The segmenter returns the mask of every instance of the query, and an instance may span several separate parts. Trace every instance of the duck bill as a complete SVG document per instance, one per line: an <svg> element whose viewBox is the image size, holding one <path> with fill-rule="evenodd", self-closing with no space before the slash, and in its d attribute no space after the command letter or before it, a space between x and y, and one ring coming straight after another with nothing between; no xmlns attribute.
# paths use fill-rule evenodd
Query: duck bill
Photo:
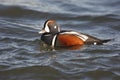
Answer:
<svg viewBox="0 0 120 80"><path fill-rule="evenodd" d="M42 34L46 32L45 30L42 30L37 33Z"/></svg>

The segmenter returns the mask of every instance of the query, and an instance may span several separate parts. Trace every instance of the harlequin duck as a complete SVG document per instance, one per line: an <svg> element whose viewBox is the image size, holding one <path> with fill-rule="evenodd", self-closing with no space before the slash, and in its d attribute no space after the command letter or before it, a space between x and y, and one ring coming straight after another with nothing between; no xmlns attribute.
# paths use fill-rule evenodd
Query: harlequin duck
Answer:
<svg viewBox="0 0 120 80"><path fill-rule="evenodd" d="M47 20L44 24L44 25L43 29L38 33L43 35L41 35L41 40L47 44L48 45L52 46L53 48L58 46L59 47L65 47L76 46L80 45L80 46L85 44L90 45L88 44L99 45L105 43L109 41L110 41L110 39L104 40L99 39L95 37L82 33L77 32L68 30L61 30L59 26L57 24L55 20Z"/></svg>

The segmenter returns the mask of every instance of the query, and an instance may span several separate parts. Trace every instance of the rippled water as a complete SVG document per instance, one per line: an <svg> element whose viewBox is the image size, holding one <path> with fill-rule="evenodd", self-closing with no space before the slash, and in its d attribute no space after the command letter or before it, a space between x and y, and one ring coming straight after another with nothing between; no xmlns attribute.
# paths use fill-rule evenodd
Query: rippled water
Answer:
<svg viewBox="0 0 120 80"><path fill-rule="evenodd" d="M0 0L0 80L120 80L120 0L114 0L112 1L108 0L51 0L53 1L47 0ZM114 39L111 41L103 45L97 46L84 46L80 49L76 50L59 50L51 51L50 49L44 48L39 44L43 43L40 40L40 36L38 33L39 30L42 29L44 22L48 19L55 19L61 27L63 29L68 29L92 35L102 39Z"/></svg>

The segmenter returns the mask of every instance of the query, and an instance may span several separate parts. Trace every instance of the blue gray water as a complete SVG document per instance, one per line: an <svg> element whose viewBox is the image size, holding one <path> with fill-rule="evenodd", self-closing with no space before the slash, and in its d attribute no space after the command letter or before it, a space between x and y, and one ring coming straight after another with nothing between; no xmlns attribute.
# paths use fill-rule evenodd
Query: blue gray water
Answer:
<svg viewBox="0 0 120 80"><path fill-rule="evenodd" d="M0 80L120 80L120 0L0 0ZM41 44L40 36L37 32L42 29L44 22L48 19L55 19L59 25L63 29L67 29L89 34L97 37L101 39L113 39L113 40L103 45L87 46L83 46L82 48L75 50L55 50L53 51L48 48L43 48Z"/></svg>

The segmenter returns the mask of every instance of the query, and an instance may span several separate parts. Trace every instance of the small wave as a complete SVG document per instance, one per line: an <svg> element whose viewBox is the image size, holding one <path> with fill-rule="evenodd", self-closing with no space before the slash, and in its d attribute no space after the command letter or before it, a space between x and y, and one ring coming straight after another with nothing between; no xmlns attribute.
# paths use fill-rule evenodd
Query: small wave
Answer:
<svg viewBox="0 0 120 80"><path fill-rule="evenodd" d="M52 19L50 18L56 19L56 15L57 17L58 18L66 19L63 17L67 17L68 15L68 14L54 13L45 12L32 10L31 9L27 9L22 7L16 6L4 6L3 9L0 9L0 16L2 17L6 17L19 18L24 18L37 19Z"/></svg>
<svg viewBox="0 0 120 80"><path fill-rule="evenodd" d="M115 14L110 15L112 14L108 14L106 15L100 16L96 16L92 18L92 21L99 22L99 23L102 22L102 23L105 22L115 22L120 20L119 18L115 18L119 15L113 15Z"/></svg>

